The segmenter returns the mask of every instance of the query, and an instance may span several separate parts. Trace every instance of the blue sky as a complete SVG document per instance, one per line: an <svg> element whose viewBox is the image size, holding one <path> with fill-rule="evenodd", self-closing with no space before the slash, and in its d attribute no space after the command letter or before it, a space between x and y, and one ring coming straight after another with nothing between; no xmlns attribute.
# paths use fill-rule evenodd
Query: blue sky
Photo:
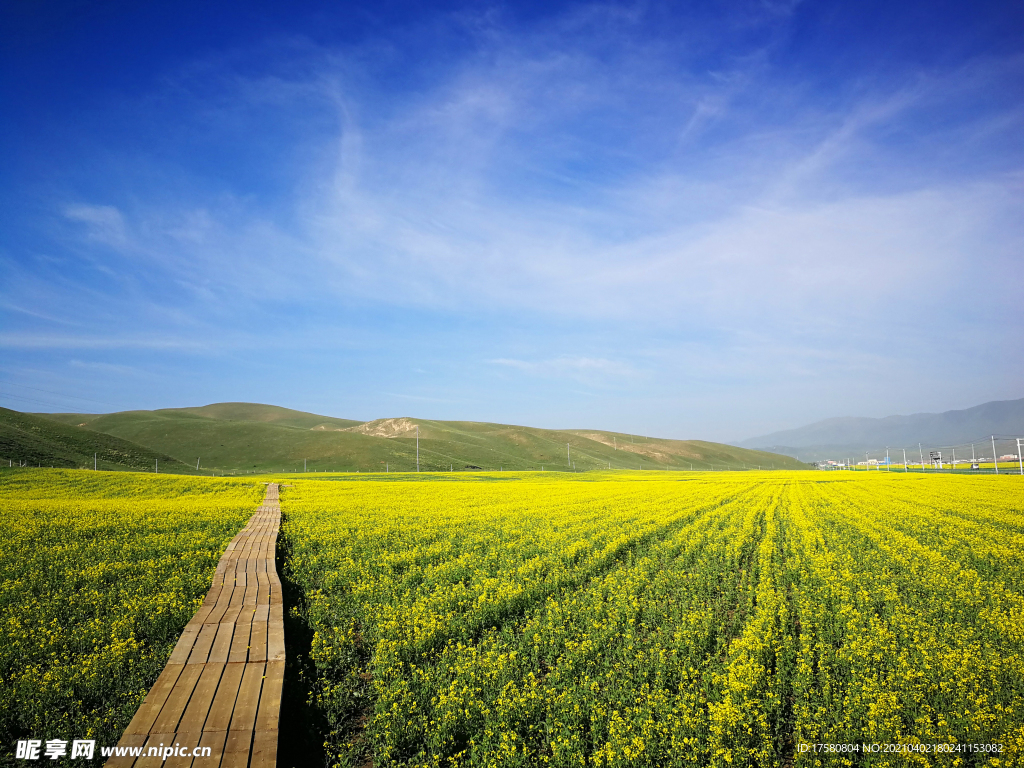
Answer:
<svg viewBox="0 0 1024 768"><path fill-rule="evenodd" d="M0 31L0 405L32 411L104 411L252 400L349 418L401 416L611 429L669 437L735 440L824 418L943 410L1024 396L1024 11L1019 3L870 2L305 4L66 2L7 4Z"/></svg>

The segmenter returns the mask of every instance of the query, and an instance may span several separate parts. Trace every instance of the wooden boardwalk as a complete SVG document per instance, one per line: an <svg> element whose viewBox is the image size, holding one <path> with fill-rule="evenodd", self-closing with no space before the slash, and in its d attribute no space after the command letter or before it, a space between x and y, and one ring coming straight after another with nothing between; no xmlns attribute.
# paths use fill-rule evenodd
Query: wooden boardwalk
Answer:
<svg viewBox="0 0 1024 768"><path fill-rule="evenodd" d="M285 661L282 591L274 563L280 519L278 485L269 484L264 501L241 532L229 544L218 565L212 586L200 609L185 628L167 664L121 738L118 747L143 747L141 756L114 756L104 764L113 768L164 766L168 768L271 768L276 765L279 720ZM209 757L147 757L149 747L211 748Z"/></svg>

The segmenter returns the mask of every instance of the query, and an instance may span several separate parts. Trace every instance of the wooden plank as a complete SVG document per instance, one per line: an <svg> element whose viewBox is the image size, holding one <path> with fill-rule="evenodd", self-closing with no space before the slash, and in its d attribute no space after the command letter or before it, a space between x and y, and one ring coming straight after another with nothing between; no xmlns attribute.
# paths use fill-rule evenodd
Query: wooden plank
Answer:
<svg viewBox="0 0 1024 768"><path fill-rule="evenodd" d="M208 660L209 663L226 663L230 652L231 642L235 626L233 622L219 623L216 637L213 643Z"/></svg>
<svg viewBox="0 0 1024 768"><path fill-rule="evenodd" d="M168 661L168 664L182 664L186 663L196 639L201 631L201 626L197 625L186 625Z"/></svg>
<svg viewBox="0 0 1024 768"><path fill-rule="evenodd" d="M253 578L248 581L243 600L243 605L255 605L257 601L259 586L255 578Z"/></svg>
<svg viewBox="0 0 1024 768"><path fill-rule="evenodd" d="M249 644L249 662L265 662L267 659L268 635L268 622L253 622Z"/></svg>
<svg viewBox="0 0 1024 768"><path fill-rule="evenodd" d="M218 630L219 625L213 624L204 624L189 656L187 664L205 664L209 656L210 651Z"/></svg>
<svg viewBox="0 0 1024 768"><path fill-rule="evenodd" d="M262 732L257 730L254 736L249 768L275 768L277 759L278 739L278 730Z"/></svg>
<svg viewBox="0 0 1024 768"><path fill-rule="evenodd" d="M226 732L229 728L236 703L237 696L242 680L245 667L245 663L228 663L225 667L219 685L204 726L204 732L219 731Z"/></svg>
<svg viewBox="0 0 1024 768"><path fill-rule="evenodd" d="M244 607L238 604L237 606L231 607L226 610L222 618L220 623L224 623L237 624L239 616Z"/></svg>
<svg viewBox="0 0 1024 768"><path fill-rule="evenodd" d="M117 747L129 749L136 747L143 747L147 739L147 735L143 734L126 734L118 741ZM116 755L109 758L104 764L105 768L132 768L137 758L130 755L118 756Z"/></svg>
<svg viewBox="0 0 1024 768"><path fill-rule="evenodd" d="M277 731L278 727L282 697L285 667L285 661L268 662L265 670L263 684L255 726L257 732L266 731Z"/></svg>
<svg viewBox="0 0 1024 768"><path fill-rule="evenodd" d="M124 733L125 736L144 735L149 733L153 724L164 705L180 674L184 668L184 664L173 664L169 663L161 673L156 682L149 692Z"/></svg>
<svg viewBox="0 0 1024 768"><path fill-rule="evenodd" d="M193 764L196 768L215 768L220 765L223 756L227 731L214 731L204 730L197 745L200 750L209 749L209 754L200 754L194 757Z"/></svg>
<svg viewBox="0 0 1024 768"><path fill-rule="evenodd" d="M143 748L143 753L134 763L135 768L158 768L163 765L164 759L162 753L162 749L166 747L173 748L175 736L175 732L171 732L161 733L161 732L150 734ZM150 748L158 752L156 755L149 755Z"/></svg>
<svg viewBox="0 0 1024 768"><path fill-rule="evenodd" d="M174 742L171 746L178 751L177 755L172 753L163 763L163 768L190 768L193 764L192 750L199 742L202 736L201 732L195 732L180 730L174 736Z"/></svg>
<svg viewBox="0 0 1024 768"><path fill-rule="evenodd" d="M230 726L228 731L251 732L254 728L265 667L264 663L246 663Z"/></svg>
<svg viewBox="0 0 1024 768"><path fill-rule="evenodd" d="M165 704L150 730L153 733L167 734L174 733L196 685L203 670L203 665L193 664L186 666L177 680Z"/></svg>
<svg viewBox="0 0 1024 768"><path fill-rule="evenodd" d="M202 673L177 728L179 732L186 731L197 735L202 732L215 696L221 677L224 671L225 664L210 663L205 665Z"/></svg>
<svg viewBox="0 0 1024 768"><path fill-rule="evenodd" d="M247 768L252 744L253 731L249 730L232 730L228 732L220 768Z"/></svg>
<svg viewBox="0 0 1024 768"><path fill-rule="evenodd" d="M188 623L188 625L201 625L206 622L207 618L214 608L214 605L208 605L204 604L200 608Z"/></svg>
<svg viewBox="0 0 1024 768"><path fill-rule="evenodd" d="M249 644L251 631L251 624L236 624L231 647L228 659L229 663L240 662L245 663L248 659Z"/></svg>
<svg viewBox="0 0 1024 768"><path fill-rule="evenodd" d="M273 617L268 624L267 655L268 662L282 662L286 659L285 652L284 628L281 617Z"/></svg>
<svg viewBox="0 0 1024 768"><path fill-rule="evenodd" d="M222 623L224 615L231 605L235 592L235 587L224 589L216 605L207 618L204 623L211 624L217 624Z"/></svg>
<svg viewBox="0 0 1024 768"><path fill-rule="evenodd" d="M241 586L236 586L232 592L230 604L231 606L242 605L246 588Z"/></svg>
<svg viewBox="0 0 1024 768"><path fill-rule="evenodd" d="M260 622L265 622L269 621L270 605L268 604L263 604L261 605L256 605L252 619L253 623Z"/></svg>

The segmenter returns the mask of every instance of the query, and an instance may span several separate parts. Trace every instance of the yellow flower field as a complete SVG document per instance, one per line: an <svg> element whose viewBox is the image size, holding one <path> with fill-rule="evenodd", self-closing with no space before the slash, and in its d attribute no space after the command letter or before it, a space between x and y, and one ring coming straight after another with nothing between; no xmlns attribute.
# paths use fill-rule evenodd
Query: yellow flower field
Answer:
<svg viewBox="0 0 1024 768"><path fill-rule="evenodd" d="M289 643L291 703L308 695L322 726L330 764L389 766L906 766L1024 765L1024 477L886 473L742 472L293 476L283 481L280 570L299 604L289 605L293 628L305 622L312 638L309 649ZM114 744L165 662L182 628L202 600L220 554L263 497L260 478L222 479L76 471L20 470L0 473L0 730L7 745L20 738L92 738ZM281 741L286 753L304 746Z"/></svg>
<svg viewBox="0 0 1024 768"><path fill-rule="evenodd" d="M409 482L410 476L295 481L282 495L287 575L306 596L298 611L314 632L311 653L317 674L310 693L329 725L328 748L335 763L383 766L1020 765L1024 746L1024 478L883 473L644 473L629 474L433 476L433 481Z"/></svg>
<svg viewBox="0 0 1024 768"><path fill-rule="evenodd" d="M100 744L115 744L167 660L180 633L203 599L223 548L248 519L264 494L264 485L250 481L124 473L26 469L0 473L0 731L4 744L0 759L5 765L16 739L95 739Z"/></svg>

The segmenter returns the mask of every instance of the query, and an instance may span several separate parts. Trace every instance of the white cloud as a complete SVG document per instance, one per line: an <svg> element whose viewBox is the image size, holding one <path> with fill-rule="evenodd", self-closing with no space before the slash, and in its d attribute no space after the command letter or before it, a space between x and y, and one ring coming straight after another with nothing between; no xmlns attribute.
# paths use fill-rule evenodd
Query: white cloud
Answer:
<svg viewBox="0 0 1024 768"><path fill-rule="evenodd" d="M116 207L108 205L93 205L80 203L67 206L64 210L64 214L68 219L85 224L87 238L92 241L104 244L117 249L124 248L128 243L127 227L121 211Z"/></svg>

